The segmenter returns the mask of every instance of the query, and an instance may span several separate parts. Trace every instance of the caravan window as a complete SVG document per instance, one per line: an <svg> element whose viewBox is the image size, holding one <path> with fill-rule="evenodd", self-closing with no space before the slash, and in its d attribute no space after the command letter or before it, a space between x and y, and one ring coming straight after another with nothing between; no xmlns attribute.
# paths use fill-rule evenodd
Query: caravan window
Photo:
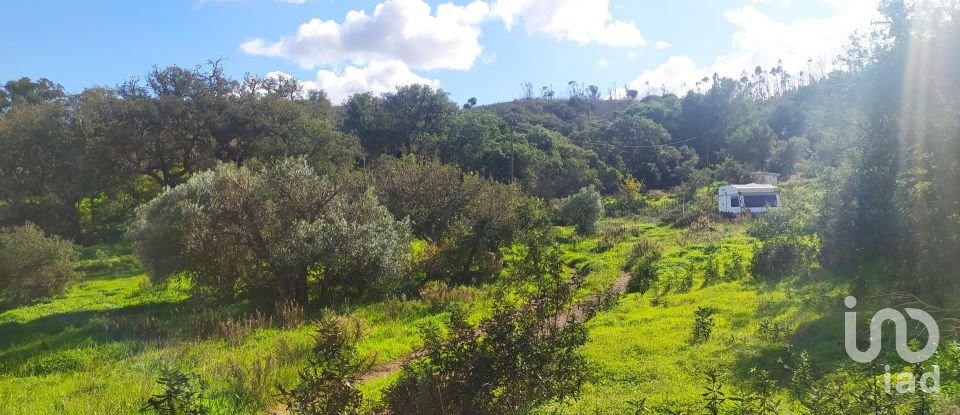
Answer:
<svg viewBox="0 0 960 415"><path fill-rule="evenodd" d="M777 195L745 195L744 200L745 206L749 208L755 208L764 207L768 205L772 207L777 207Z"/></svg>
<svg viewBox="0 0 960 415"><path fill-rule="evenodd" d="M730 199L730 206L733 207L740 207L740 205L739 196L731 196Z"/></svg>

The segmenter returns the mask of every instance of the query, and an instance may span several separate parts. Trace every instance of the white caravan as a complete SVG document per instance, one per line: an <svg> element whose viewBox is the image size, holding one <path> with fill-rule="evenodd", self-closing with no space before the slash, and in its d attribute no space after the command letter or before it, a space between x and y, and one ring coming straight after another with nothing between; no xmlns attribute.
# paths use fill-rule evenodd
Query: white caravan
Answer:
<svg viewBox="0 0 960 415"><path fill-rule="evenodd" d="M752 183L743 185L730 185L719 187L718 207L720 212L729 215L738 215L746 213L761 215L769 211L778 209L781 206L778 194L778 188L770 184L763 184Z"/></svg>

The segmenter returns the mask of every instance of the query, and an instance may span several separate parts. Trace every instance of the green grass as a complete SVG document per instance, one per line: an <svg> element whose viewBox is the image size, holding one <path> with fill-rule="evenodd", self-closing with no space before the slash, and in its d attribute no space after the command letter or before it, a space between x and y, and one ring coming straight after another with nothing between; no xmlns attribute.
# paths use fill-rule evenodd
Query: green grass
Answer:
<svg viewBox="0 0 960 415"><path fill-rule="evenodd" d="M648 405L666 405L670 407L701 406L700 394L705 386L704 373L715 370L730 375L729 384L747 389L750 379L749 370L754 367L767 370L780 368L777 359L785 351L786 341L772 340L759 331L758 322L766 319L778 322L794 329L814 323L824 316L814 308L803 306L791 292L791 285L763 286L738 281L722 283L686 293L664 295L659 306L651 304L651 295L628 294L616 307L599 314L587 324L590 339L583 352L596 372L596 379L585 387L581 399L562 408L565 413L628 413L631 408L629 400L648 398ZM716 324L709 341L694 345L690 340L696 307L711 307L717 310L715 317ZM811 287L801 297L841 295L835 284L823 283Z"/></svg>
<svg viewBox="0 0 960 415"><path fill-rule="evenodd" d="M63 298L0 313L0 414L136 414L149 394L159 392L154 382L163 366L174 365L197 374L207 382L215 413L262 413L275 404L275 387L279 382L289 385L297 380L297 370L305 365L315 327L310 322L293 329L282 329L250 314L242 304L209 308L190 299L187 283L176 283L166 287L153 287L123 247L110 246L87 249L77 267L84 272L84 279L71 287ZM359 336L358 351L376 362L387 362L407 354L422 346L420 326L442 322L447 312L420 299L392 299L374 303L345 306L323 312L334 313ZM207 326L227 317L250 322L251 329L228 337ZM471 304L464 304L474 320L480 320L491 288L472 289ZM382 388L386 379L373 383ZM371 397L377 397L380 390L373 390Z"/></svg>
<svg viewBox="0 0 960 415"><path fill-rule="evenodd" d="M781 387L778 397L791 406L793 398L783 391L790 376L779 359L789 359L791 351L808 350L820 375L849 363L842 346L843 310L840 301L849 288L846 280L829 278L768 284L748 278L732 281L725 277L707 284L704 278L710 257L724 270L732 267L734 256L748 262L757 242L745 234L746 223L724 222L696 231L624 219L604 219L598 236L577 237L569 226L556 229L568 275L578 273L585 277L575 296L579 300L608 289L621 274L634 243L642 239L654 240L665 248L655 267L660 279L646 294L625 294L618 303L586 322L590 338L582 351L596 374L578 397L542 408L539 412L579 414L631 413L635 401L646 398L648 407L701 408L706 372L715 370L724 374L727 393L740 393L751 389L754 368L768 370ZM155 381L163 366L179 366L206 379L215 414L256 414L276 407L275 387L279 382L292 387L312 345L315 323L309 322L289 330L254 317L243 304L204 308L190 296L189 283L181 282L164 287L153 287L124 246L103 246L85 250L78 265L85 277L60 298L39 304L0 312L0 414L136 414L147 396L158 391ZM357 350L377 363L390 362L422 347L421 327L445 322L450 304L438 304L436 298L395 298L373 303L346 305L328 310L358 337ZM473 323L488 315L494 297L505 288L494 282L477 287L463 287L447 290L443 302L466 308ZM690 340L696 308L709 306L717 311L710 340L694 345ZM360 384L368 412L381 404L384 390L398 377L396 373ZM252 328L228 334L210 327L227 318L250 322ZM688 289L677 282L690 274L694 281Z"/></svg>
<svg viewBox="0 0 960 415"><path fill-rule="evenodd" d="M715 371L725 375L727 392L749 391L755 377L750 370L754 368L770 371L774 378L782 381L788 377L778 359L789 358L790 344L807 349L827 366L842 358L842 325L840 301L848 285L840 280L792 282L773 284L755 282L751 279L704 284L703 274L707 258L713 256L723 268L731 266L732 256L740 255L748 264L756 241L746 236L744 223L723 222L700 232L639 223L639 232L606 251L590 255L597 242L594 238L567 245L567 257L585 268L598 269L607 274L620 270L631 243L642 237L655 240L665 248L662 258L655 264L659 280L646 294L626 294L614 308L601 312L586 324L590 339L582 351L595 372L594 379L585 386L580 397L543 408L541 413L597 414L634 412L637 401L646 398L647 407L666 409L703 408L701 393L706 385L705 373ZM715 325L709 341L699 344L691 342L695 310L699 307L710 307L716 310ZM695 277L693 286L687 293L677 289L677 283L671 279L691 268ZM789 403L791 397L780 391L778 398ZM608 283L611 277L606 274L600 283Z"/></svg>

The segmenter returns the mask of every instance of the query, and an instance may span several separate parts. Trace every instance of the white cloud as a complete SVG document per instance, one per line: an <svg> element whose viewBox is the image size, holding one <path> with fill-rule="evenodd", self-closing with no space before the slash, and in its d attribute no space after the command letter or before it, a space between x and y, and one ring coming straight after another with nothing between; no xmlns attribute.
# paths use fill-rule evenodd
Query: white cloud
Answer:
<svg viewBox="0 0 960 415"><path fill-rule="evenodd" d="M639 54L638 53L634 51L631 51L627 53L627 58L630 60L634 60L638 58L639 56Z"/></svg>
<svg viewBox="0 0 960 415"><path fill-rule="evenodd" d="M601 68L606 68L608 65L609 67L609 62L607 59L603 58L601 58L597 63L596 65Z"/></svg>
<svg viewBox="0 0 960 415"><path fill-rule="evenodd" d="M526 30L531 33L543 33L560 40L571 40L581 44L596 43L609 46L633 47L646 45L646 41L634 23L616 20L611 13L609 7L609 0L497 0L492 7L492 13L503 20L509 30L519 21L522 21Z"/></svg>
<svg viewBox="0 0 960 415"><path fill-rule="evenodd" d="M807 61L812 59L815 64L830 64L849 42L849 36L856 30L865 31L875 17L877 0L820 0L834 8L834 14L820 18L807 18L788 23L778 22L751 6L724 12L724 17L737 28L732 37L733 52L717 57L713 63L702 67L697 65L688 56L674 56L657 68L645 71L628 84L633 88L642 91L646 82L658 86L664 83L672 92L681 92L678 85L685 83L685 89L692 89L700 78L717 73L723 76L738 77L743 70L752 73L756 65L768 70L779 61L788 72L795 73L809 70Z"/></svg>
<svg viewBox="0 0 960 415"><path fill-rule="evenodd" d="M674 92L682 90L692 89L695 83L705 76L705 70L698 67L692 59L684 55L670 57L665 63L652 70L646 70L633 81L629 83L630 88L640 91L641 95L645 95L649 92L658 95L663 87L669 91Z"/></svg>
<svg viewBox="0 0 960 415"><path fill-rule="evenodd" d="M826 0L838 10L836 14L823 18L806 18L788 24L775 21L755 8L748 6L724 13L725 18L739 28L732 38L737 52L719 57L715 67L722 74L736 74L743 70L751 71L757 65L767 68L776 64L781 59L785 68L791 68L795 71L804 70L808 59L821 60L831 63L837 55L843 52L853 31L867 29L876 13L876 2L869 0L852 0L844 2Z"/></svg>
<svg viewBox="0 0 960 415"><path fill-rule="evenodd" d="M658 49L666 49L671 47L672 45L668 42L661 40L662 41L657 41L655 44L655 48Z"/></svg>
<svg viewBox="0 0 960 415"><path fill-rule="evenodd" d="M353 10L348 12L342 22L315 18L301 25L295 34L271 43L259 38L241 44L241 49L249 54L285 58L293 61L305 68L336 65L345 62L361 65L376 61L394 60L401 61L408 67L419 69L470 69L482 52L478 39L480 35L479 23L489 16L490 8L484 1L478 0L460 7L449 3L438 5L434 14L429 4L422 0L388 0L376 6L371 15L362 10Z"/></svg>
<svg viewBox="0 0 960 415"><path fill-rule="evenodd" d="M772 5L776 4L781 8L787 8L792 4L792 0L752 0L753 3L758 4L768 5Z"/></svg>
<svg viewBox="0 0 960 415"><path fill-rule="evenodd" d="M481 63L485 65L488 65L493 63L497 60L497 56L494 52L489 54L484 54L479 57Z"/></svg>
<svg viewBox="0 0 960 415"><path fill-rule="evenodd" d="M325 91L332 102L336 104L341 103L352 94L363 92L372 92L376 94L393 91L399 86L414 84L424 84L439 88L440 81L421 77L411 71L404 63L397 60L388 60L386 61L374 61L363 67L349 66L336 70L321 70L317 72L314 80L300 81L306 91L321 89ZM267 76L291 76L281 72L272 72Z"/></svg>

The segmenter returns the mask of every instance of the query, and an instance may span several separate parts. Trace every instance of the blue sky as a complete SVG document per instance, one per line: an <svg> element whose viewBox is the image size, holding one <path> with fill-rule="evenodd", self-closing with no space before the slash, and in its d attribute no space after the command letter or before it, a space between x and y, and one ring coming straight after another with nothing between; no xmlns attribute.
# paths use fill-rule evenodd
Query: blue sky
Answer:
<svg viewBox="0 0 960 415"><path fill-rule="evenodd" d="M194 65L222 57L230 75L281 73L304 81L308 88L325 88L335 101L360 90L387 91L403 83L426 82L447 90L458 103L475 96L481 104L518 98L522 81L551 86L561 93L570 80L598 85L604 93L628 85L644 92L647 82L658 91L661 85L674 92L693 87L694 81L714 72L732 76L758 65L769 67L781 59L795 72L809 68L808 58L827 68L855 29L866 28L873 16L875 0L720 0L716 1L538 0L485 0L429 2L422 0L299 0L67 1L34 0L4 2L6 33L0 40L0 80L47 77L75 93L91 85L111 85L146 72L154 65Z"/></svg>

